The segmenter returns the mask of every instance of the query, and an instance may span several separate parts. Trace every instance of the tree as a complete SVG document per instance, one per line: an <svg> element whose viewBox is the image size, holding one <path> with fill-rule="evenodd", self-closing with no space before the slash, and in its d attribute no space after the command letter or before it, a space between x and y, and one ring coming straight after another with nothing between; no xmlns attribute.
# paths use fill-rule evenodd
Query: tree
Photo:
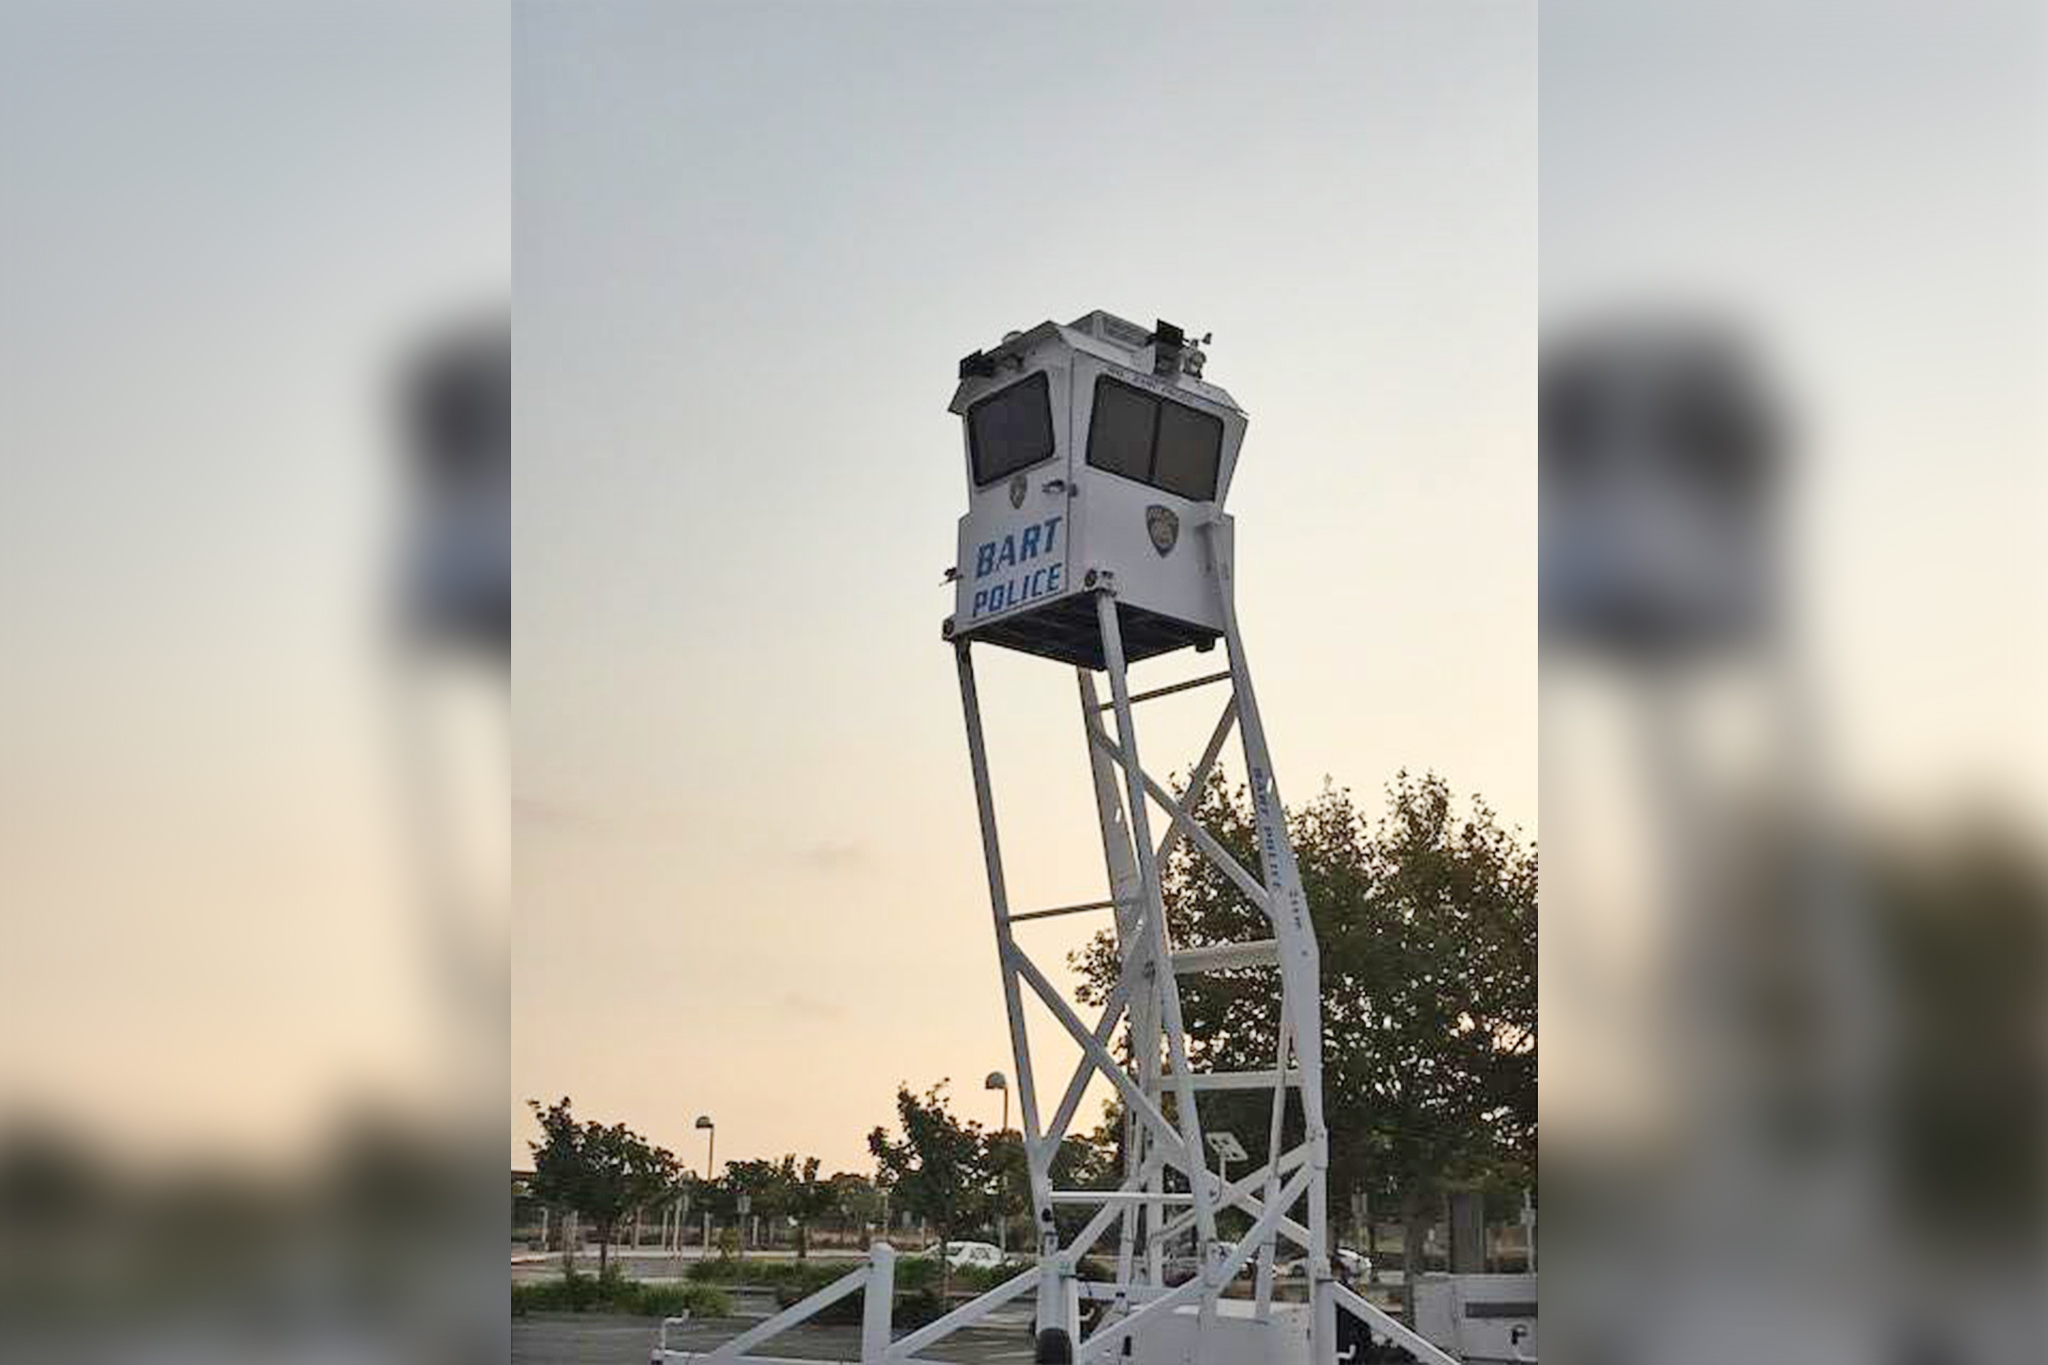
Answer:
<svg viewBox="0 0 2048 1365"><path fill-rule="evenodd" d="M880 1182L892 1190L901 1207L928 1220L940 1235L941 1295L949 1289L948 1245L957 1226L984 1207L991 1182L979 1124L959 1121L948 1109L942 1080L920 1097L900 1083L895 1101L902 1137L893 1141L880 1126L868 1136L869 1151L876 1157Z"/></svg>
<svg viewBox="0 0 2048 1365"><path fill-rule="evenodd" d="M829 1217L838 1210L841 1194L838 1178L822 1181L817 1177L822 1163L814 1156L799 1161L794 1155L784 1155L779 1168L781 1190L781 1213L795 1221L797 1232L797 1255L800 1260L807 1258L810 1227L814 1222Z"/></svg>
<svg viewBox="0 0 2048 1365"><path fill-rule="evenodd" d="M653 1145L621 1123L607 1126L595 1120L579 1123L574 1117L570 1098L566 1097L545 1108L536 1100L527 1101L541 1125L542 1139L528 1144L534 1160L533 1196L558 1209L569 1209L590 1222L600 1242L600 1276L608 1270L608 1249L622 1220L673 1190L680 1167L671 1153ZM573 1249L565 1239L565 1259L573 1269Z"/></svg>
<svg viewBox="0 0 2048 1365"><path fill-rule="evenodd" d="M788 1185L793 1174L786 1173L781 1163L759 1159L728 1162L723 1179L729 1206L740 1225L741 1245L745 1245L745 1219L758 1216L771 1224L774 1219L786 1212ZM743 1199L746 1207L745 1214L739 1211Z"/></svg>
<svg viewBox="0 0 2048 1365"><path fill-rule="evenodd" d="M1021 1133L1012 1130L985 1134L981 1160L992 1181L986 1197L992 1221L1005 1223L1027 1213L1031 1208L1028 1161ZM999 1242L1006 1242L1006 1238L999 1236Z"/></svg>
<svg viewBox="0 0 2048 1365"><path fill-rule="evenodd" d="M870 1178L856 1173L840 1172L833 1175L829 1182L833 1189L833 1211L838 1217L843 1231L863 1233L871 1226L876 1227L886 1236L886 1210L882 1192Z"/></svg>
<svg viewBox="0 0 2048 1365"><path fill-rule="evenodd" d="M1388 787L1385 814L1369 824L1345 790L1328 788L1288 820L1319 940L1324 1021L1325 1109L1330 1132L1332 1191L1365 1190L1378 1203L1398 1201L1409 1228L1403 1258L1412 1280L1421 1254L1422 1214L1445 1186L1535 1162L1537 856L1476 797L1461 819L1442 778L1401 773ZM1194 1064L1214 1070L1269 1069L1276 1044L1280 993L1270 969L1248 968L1181 978L1182 1009ZM1177 947L1246 941L1271 935L1262 915L1187 841L1180 841L1162 874L1169 928ZM1200 796L1196 817L1219 842L1259 876L1252 807L1246 792L1213 782ZM1265 1096L1225 1094L1204 1100L1207 1121L1236 1131L1256 1163L1264 1160L1269 1114ZM1075 958L1097 1003L1116 979L1115 941L1105 932ZM1300 1115L1290 1111L1282 1142L1300 1141Z"/></svg>
<svg viewBox="0 0 2048 1365"><path fill-rule="evenodd" d="M1121 1154L1122 1108L1115 1100L1105 1102L1103 1123L1091 1133L1066 1133L1054 1155L1050 1175L1054 1188L1069 1190L1115 1189L1122 1177ZM984 1134L982 1159L989 1181L984 1206L990 1219L1018 1219L1032 1210L1029 1166L1021 1132L1011 1131ZM1058 1230L1063 1238L1079 1232L1094 1210L1079 1206L1055 1208ZM1030 1243L1013 1243L1011 1250L1024 1250Z"/></svg>

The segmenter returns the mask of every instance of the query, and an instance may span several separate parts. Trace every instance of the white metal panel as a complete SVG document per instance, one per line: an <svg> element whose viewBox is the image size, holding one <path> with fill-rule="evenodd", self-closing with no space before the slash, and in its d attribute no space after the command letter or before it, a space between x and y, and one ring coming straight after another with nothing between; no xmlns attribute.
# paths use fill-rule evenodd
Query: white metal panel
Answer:
<svg viewBox="0 0 2048 1365"><path fill-rule="evenodd" d="M1152 376L1086 356L1076 357L1071 370L1073 510L1072 572L1084 580L1088 570L1113 574L1119 602L1220 632L1222 625L1207 538L1196 531L1199 524L1219 514L1220 500L1198 501L1087 464L1087 453L1097 382L1105 375L1173 402L1184 403L1223 421L1222 466L1232 463L1245 429L1241 413L1211 403ZM1154 536L1155 521L1170 527L1163 550Z"/></svg>
<svg viewBox="0 0 2048 1365"><path fill-rule="evenodd" d="M1259 1319L1250 1300L1221 1299L1214 1302L1213 1313L1197 1344L1199 1313L1194 1307L1178 1309L1146 1339L1144 1360L1166 1362L1185 1359L1246 1365L1307 1365L1311 1359L1310 1314L1305 1305L1272 1304L1269 1318Z"/></svg>
<svg viewBox="0 0 2048 1365"><path fill-rule="evenodd" d="M1431 1273L1418 1278L1415 1287L1416 1329L1423 1337L1472 1365L1533 1359L1537 1356L1537 1282L1535 1274L1452 1275Z"/></svg>
<svg viewBox="0 0 2048 1365"><path fill-rule="evenodd" d="M1055 449L1051 458L977 488L964 412L961 449L970 487L968 512L957 525L955 628L964 634L1001 618L1046 605L1079 589L1069 568L1071 479L1070 472L1071 431L1070 372L1065 347L1043 347L1022 370L988 386L971 401L991 397L1042 372L1046 375Z"/></svg>

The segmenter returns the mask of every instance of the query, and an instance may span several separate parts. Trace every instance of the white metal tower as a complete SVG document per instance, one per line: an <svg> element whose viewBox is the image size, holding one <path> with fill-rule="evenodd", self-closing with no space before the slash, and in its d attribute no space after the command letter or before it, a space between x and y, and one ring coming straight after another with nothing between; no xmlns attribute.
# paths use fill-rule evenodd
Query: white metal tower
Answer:
<svg viewBox="0 0 2048 1365"><path fill-rule="evenodd" d="M867 1266L709 1356L729 1361L841 1296L867 1289L862 1362L921 1360L945 1336L1026 1295L1035 1300L1036 1360L1193 1365L1336 1365L1338 1311L1353 1313L1434 1365L1456 1363L1333 1277L1327 1208L1318 951L1235 613L1232 520L1222 510L1246 427L1245 414L1225 391L1204 381L1200 346L1168 323L1147 329L1099 311L1064 326L1046 322L963 359L951 410L962 417L970 509L959 523L955 610L942 629L955 651L1006 1008L1036 1236L1036 1264L934 1323L893 1339L886 1309L892 1253L878 1244ZM1011 905L973 662L976 646L1013 649L1072 667L1106 866L1106 896L1083 904L1024 909ZM1194 973L1269 968L1283 1006L1271 1068L1223 1074L1191 1066L1178 981ZM1160 868L1182 840L1214 864L1265 918L1268 935L1239 943L1175 947L1163 910ZM1114 924L1119 974L1091 1018L1017 942L1013 927L1032 919L1105 912ZM1226 694L1208 741L1178 792L1156 779L1143 763L1136 713L1147 700L1200 687ZM1122 1182L1112 1190L1056 1189L1053 1164L1088 1087L1099 1076L1113 1085L1126 1120ZM1203 1098L1225 1091L1269 1094L1267 1158L1224 1182L1204 1159ZM1194 819L1194 806L1235 732L1256 817L1258 868L1246 868ZM1131 662L1223 643L1225 669L1134 695L1126 673ZM1051 1075L1034 1058L1025 1001L1036 997L1081 1052L1077 1066ZM1275 1299L1275 1270L1298 1257L1306 1262L1305 1302ZM1085 1283L1076 1272L1083 1255L1114 1245L1114 1281ZM1218 1213L1241 1210L1251 1230L1233 1245L1218 1238ZM1073 1205L1091 1213L1076 1235L1062 1239L1053 1211ZM1119 1026L1127 1026L1128 1058L1116 1052ZM1227 1292L1249 1273L1249 1297Z"/></svg>
<svg viewBox="0 0 2048 1365"><path fill-rule="evenodd" d="M1097 311L1066 327L1044 324L964 361L953 409L964 417L971 506L961 523L957 610L944 629L955 646L1039 1238L1037 1294L1041 1359L1060 1359L1069 1343L1081 1359L1332 1360L1336 1349L1326 1194L1328 1139L1322 1111L1318 954L1235 615L1231 521L1221 510L1246 424L1230 395L1201 379L1202 352L1166 323L1149 331ZM971 652L977 642L1012 648L1074 666L1107 873L1107 899L1086 905L1020 911L1009 904ZM1254 966L1275 968L1283 1005L1278 1049L1270 1070L1221 1074L1191 1067L1177 980L1185 974ZM1175 951L1161 899L1161 864L1180 839L1206 855L1267 918L1269 938ZM1015 940L1013 924L1029 918L1105 910L1113 914L1121 972L1094 1020L1084 1018ZM1134 711L1152 697L1205 684L1227 692L1209 742L1181 792L1170 791L1145 769ZM1123 1182L1114 1192L1054 1189L1051 1166L1086 1086L1098 1075L1113 1083L1127 1120ZM1224 1184L1208 1169L1201 1097L1223 1089L1270 1092L1270 1160ZM1192 819L1197 798L1235 729L1240 739L1258 824L1260 876L1245 868ZM1049 1111L1042 1105L1022 1004L1027 991L1045 1005L1083 1051ZM1229 667L1201 678L1133 696L1126 675L1131 661L1184 648L1209 649L1221 637ZM1274 1305L1273 1274L1282 1238L1308 1259L1308 1304ZM1074 1263L1114 1228L1117 1278L1108 1286L1078 1284ZM1064 1246L1055 1229L1055 1205L1093 1205L1095 1216ZM1218 1240L1216 1213L1229 1206L1253 1217L1251 1232L1233 1248ZM1246 1310L1221 1295L1248 1264L1256 1264L1256 1295ZM1306 1135L1294 1148L1277 1151L1292 1095ZM1082 1293L1110 1298L1085 1340L1077 1304ZM1193 1277L1170 1285L1167 1260L1184 1242L1192 1251ZM1119 1023L1128 1025L1129 1058L1110 1051ZM1155 843L1151 806L1165 813L1164 835ZM1105 674L1110 700L1100 701L1095 673Z"/></svg>

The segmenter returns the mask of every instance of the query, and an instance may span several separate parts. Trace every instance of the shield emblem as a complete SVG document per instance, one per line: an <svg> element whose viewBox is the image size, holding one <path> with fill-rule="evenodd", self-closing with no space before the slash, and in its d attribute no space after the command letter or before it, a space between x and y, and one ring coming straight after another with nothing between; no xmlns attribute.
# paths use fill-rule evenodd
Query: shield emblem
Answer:
<svg viewBox="0 0 2048 1365"><path fill-rule="evenodd" d="M1028 480L1024 475L1018 474L1011 479L1008 485L1008 496L1013 509L1020 509L1026 497L1028 490Z"/></svg>
<svg viewBox="0 0 2048 1365"><path fill-rule="evenodd" d="M1177 514L1169 508L1159 505L1151 505L1146 508L1146 525L1151 542L1161 556L1167 555L1174 547L1177 540L1179 525Z"/></svg>

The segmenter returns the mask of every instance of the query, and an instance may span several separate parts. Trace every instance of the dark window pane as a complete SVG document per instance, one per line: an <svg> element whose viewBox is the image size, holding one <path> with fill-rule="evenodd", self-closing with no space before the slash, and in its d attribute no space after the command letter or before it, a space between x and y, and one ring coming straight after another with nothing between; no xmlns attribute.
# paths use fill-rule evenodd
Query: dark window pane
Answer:
<svg viewBox="0 0 2048 1365"><path fill-rule="evenodd" d="M1041 371L972 405L968 414L970 445L976 485L986 485L1049 457L1055 448L1046 374Z"/></svg>
<svg viewBox="0 0 2048 1365"><path fill-rule="evenodd" d="M1193 500L1211 500L1216 495L1223 425L1219 418L1171 401L1162 402L1153 483L1162 489Z"/></svg>
<svg viewBox="0 0 2048 1365"><path fill-rule="evenodd" d="M1150 480L1151 451L1158 408L1157 400L1139 390L1105 379L1098 381L1088 444L1089 465L1145 482Z"/></svg>

